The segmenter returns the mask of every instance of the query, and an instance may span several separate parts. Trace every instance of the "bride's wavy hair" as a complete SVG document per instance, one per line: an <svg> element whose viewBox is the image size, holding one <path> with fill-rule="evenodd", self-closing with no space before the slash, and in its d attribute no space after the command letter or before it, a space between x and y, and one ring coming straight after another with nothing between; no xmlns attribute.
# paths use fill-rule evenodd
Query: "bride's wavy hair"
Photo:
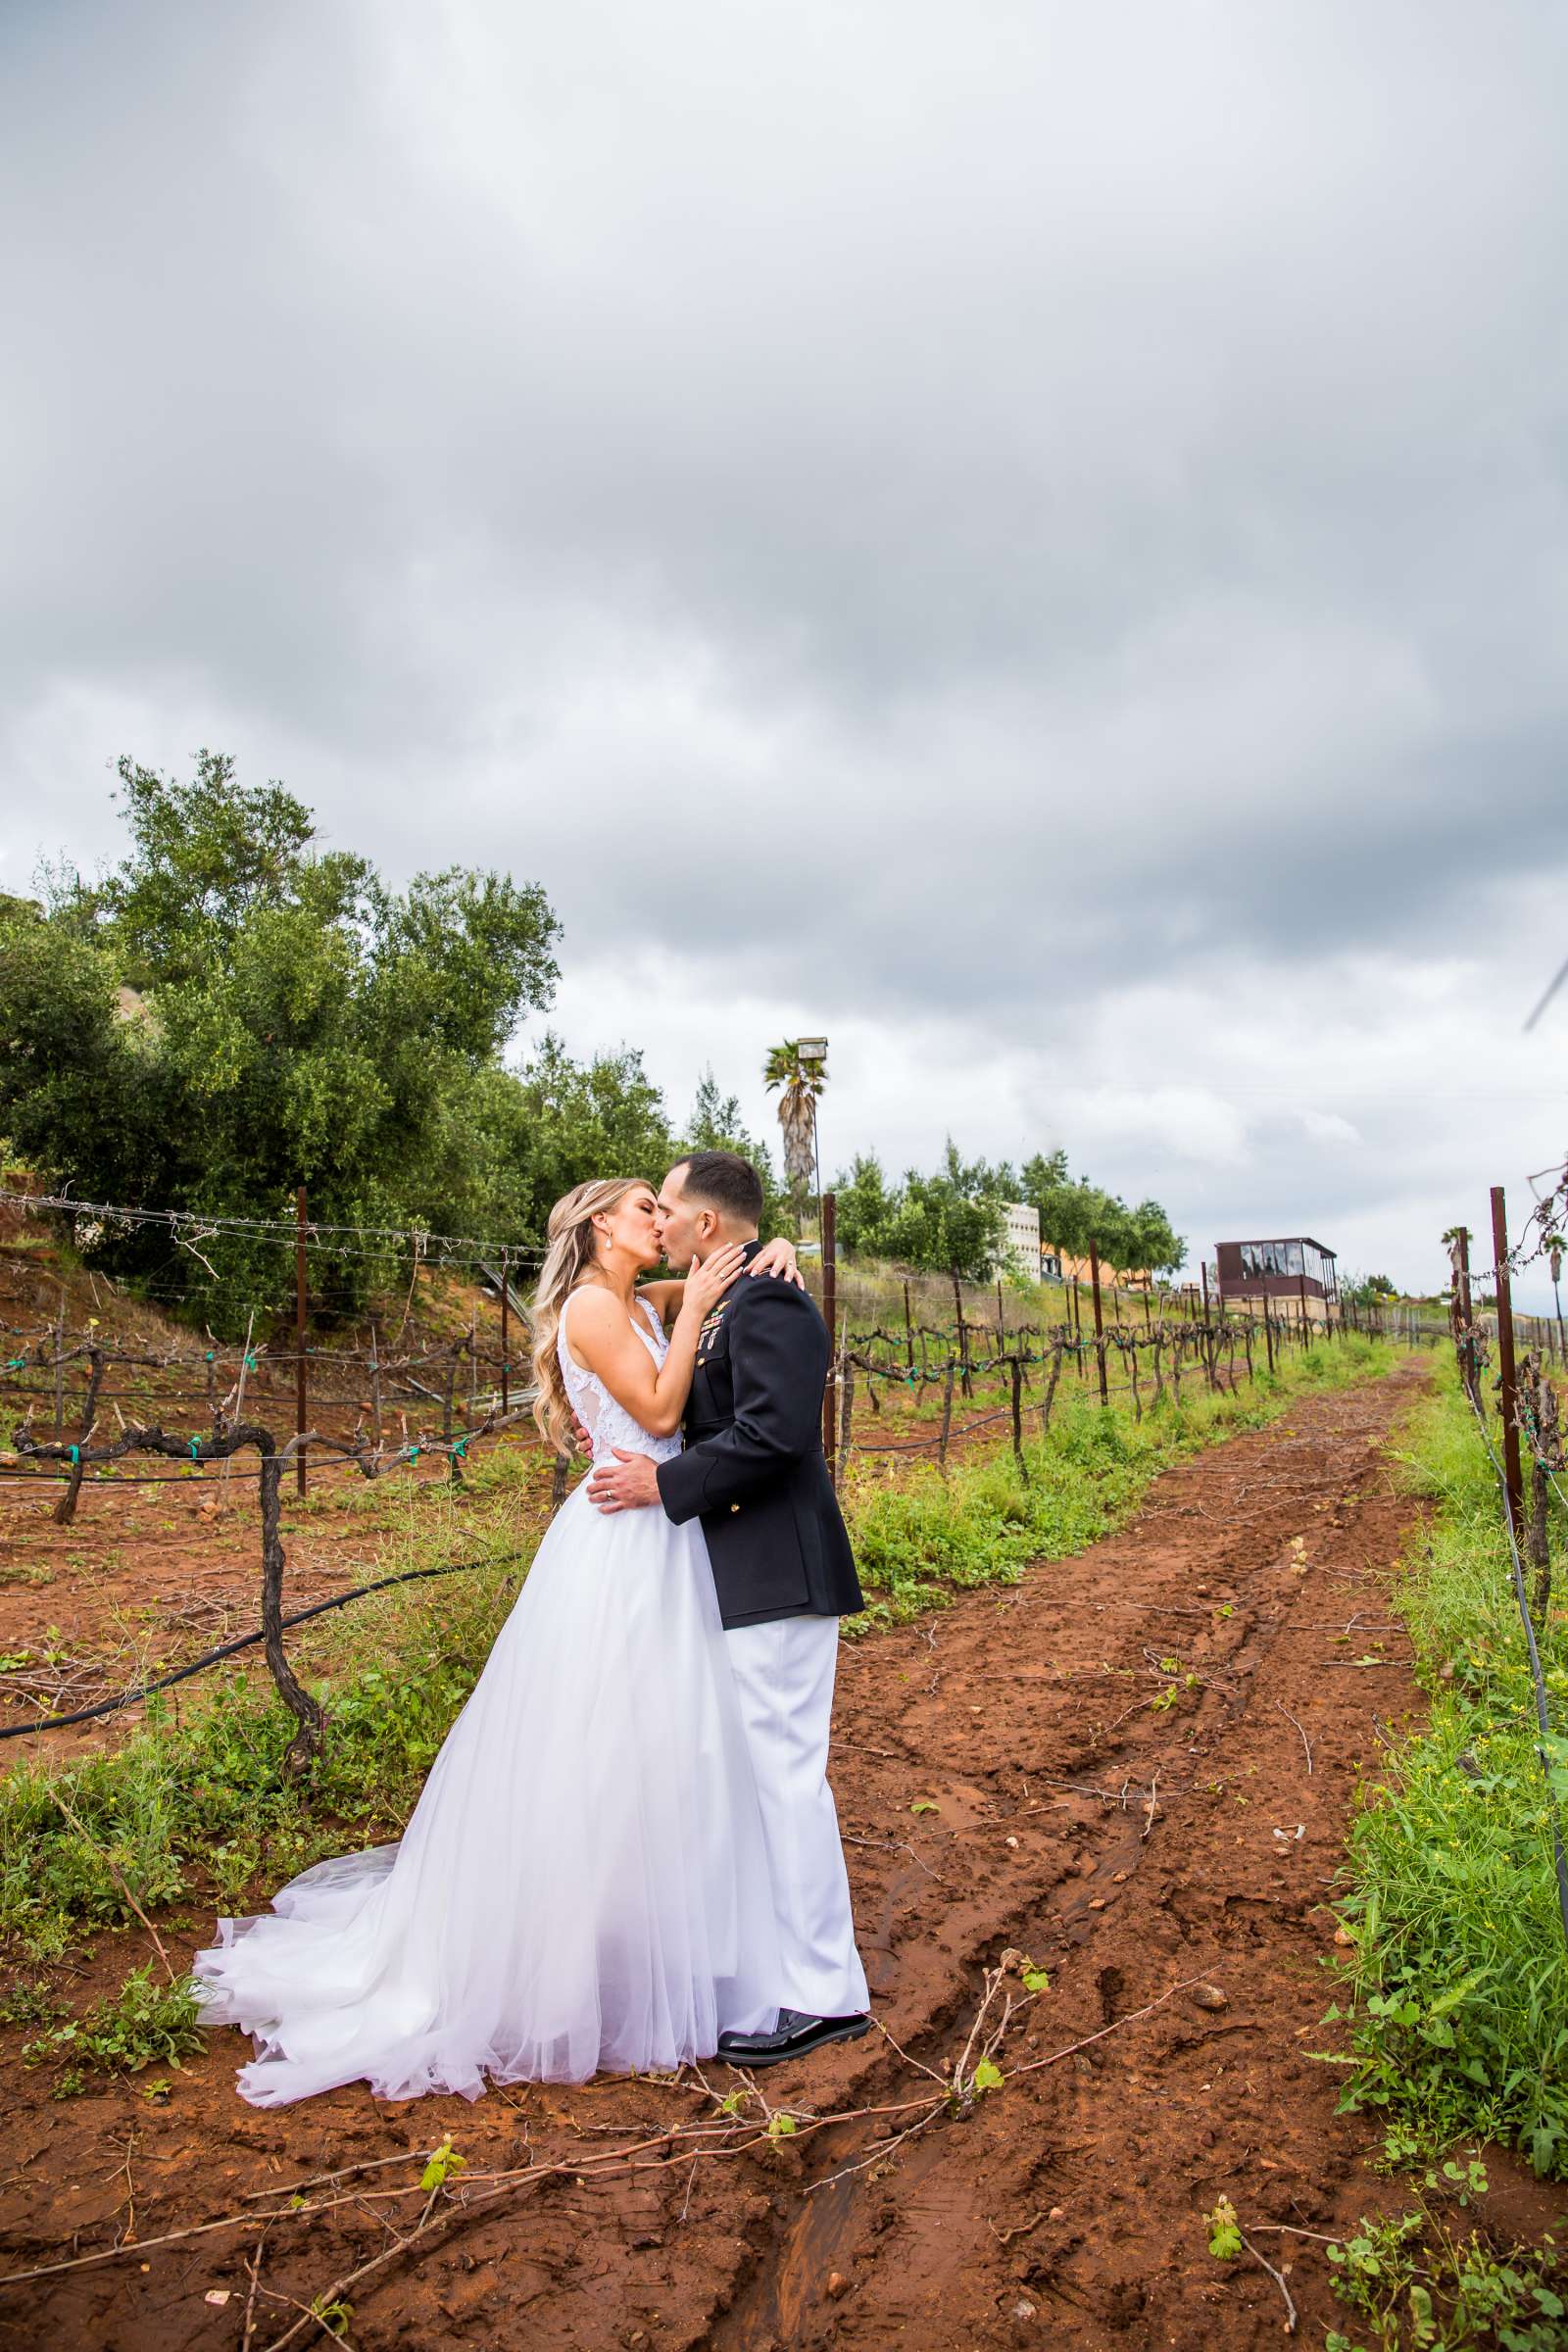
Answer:
<svg viewBox="0 0 1568 2352"><path fill-rule="evenodd" d="M633 1191L649 1189L644 1178L591 1180L575 1187L554 1204L547 1225L547 1251L534 1298L532 1363L537 1392L533 1414L545 1440L563 1459L570 1459L574 1449L569 1438L575 1419L560 1366L557 1343L562 1313L566 1298L595 1258L593 1215L612 1209Z"/></svg>

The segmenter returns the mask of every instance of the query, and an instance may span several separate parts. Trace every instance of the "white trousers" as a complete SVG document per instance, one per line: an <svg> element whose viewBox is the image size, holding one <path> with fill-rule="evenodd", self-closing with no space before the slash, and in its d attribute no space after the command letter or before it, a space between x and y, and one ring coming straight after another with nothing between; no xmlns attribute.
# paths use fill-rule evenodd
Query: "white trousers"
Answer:
<svg viewBox="0 0 1568 2352"><path fill-rule="evenodd" d="M726 1636L760 1796L782 1959L781 2006L815 2016L842 2016L865 2011L869 2004L865 1974L856 1945L850 1891L834 1798L826 1775L839 1631L837 1617L808 1615L729 1630Z"/></svg>

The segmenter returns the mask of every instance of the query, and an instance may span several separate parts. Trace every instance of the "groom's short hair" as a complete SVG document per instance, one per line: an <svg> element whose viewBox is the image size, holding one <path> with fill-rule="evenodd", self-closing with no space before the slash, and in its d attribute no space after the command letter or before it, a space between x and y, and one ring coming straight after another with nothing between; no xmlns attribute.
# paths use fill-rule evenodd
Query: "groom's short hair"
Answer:
<svg viewBox="0 0 1568 2352"><path fill-rule="evenodd" d="M721 1150L704 1150L688 1154L675 1164L682 1172L683 1194L717 1211L723 1218L754 1225L760 1223L763 1202L763 1187L755 1166L741 1154Z"/></svg>

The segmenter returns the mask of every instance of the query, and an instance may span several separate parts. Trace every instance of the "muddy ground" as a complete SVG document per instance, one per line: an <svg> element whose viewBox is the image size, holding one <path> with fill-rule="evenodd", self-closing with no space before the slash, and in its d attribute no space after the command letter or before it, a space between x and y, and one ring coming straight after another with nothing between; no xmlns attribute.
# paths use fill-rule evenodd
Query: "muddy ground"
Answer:
<svg viewBox="0 0 1568 2352"><path fill-rule="evenodd" d="M1357 1775L1420 1699L1386 1605L1391 1569L1412 1521L1380 1449L1419 1372L1298 1402L1284 1424L1231 1441L1164 1476L1122 1536L842 1653L834 1773L879 2032L757 2081L797 2129L770 2139L760 2104L718 2114L737 2078L599 2083L381 2106L356 2088L284 2112L253 2113L231 2091L239 2040L225 2034L153 2104L135 2081L56 2104L10 2031L0 2043L8 2120L0 2195L0 2266L7 2275L119 2246L108 2261L0 2290L0 2345L208 2349L326 2340L301 2307L378 2254L393 2255L340 2294L355 2344L739 2352L838 2343L853 2347L1251 2347L1280 2339L1286 2301L1262 2268L1212 2261L1201 2217L1223 2191L1285 2278L1309 2345L1335 2316L1319 2238L1400 2195L1367 2169L1375 2132L1334 2112L1341 2079L1318 2062L1336 1926L1328 1904ZM1050 1971L1051 1985L1013 2016L995 2057L1005 2079L962 2117L949 2113L941 2071L963 2047L991 1967L1011 1947ZM1554 2224L1565 2201L1494 2153L1488 2214L1524 2235ZM449 2131L468 2164L456 2194L419 2191L413 2162ZM71 1997L119 1983L147 1937L101 1937ZM210 1930L195 1917L159 1926L175 1965ZM282 2210L295 2184L352 2166L378 2168L310 2188L305 2213ZM249 2209L272 2219L154 2242Z"/></svg>

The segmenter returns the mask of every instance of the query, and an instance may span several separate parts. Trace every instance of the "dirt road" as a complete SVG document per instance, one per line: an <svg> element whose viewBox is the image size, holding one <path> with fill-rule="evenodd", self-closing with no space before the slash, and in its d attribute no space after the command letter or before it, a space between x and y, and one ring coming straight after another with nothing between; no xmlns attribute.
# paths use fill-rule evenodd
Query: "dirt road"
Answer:
<svg viewBox="0 0 1568 2352"><path fill-rule="evenodd" d="M1379 1451L1413 1375L1299 1402L1283 1426L1238 1439L1164 1476L1123 1535L1071 1561L1041 1564L1013 1589L973 1593L917 1627L845 1646L834 1778L881 2034L758 2079L789 2136L766 2138L755 2104L731 2122L690 2081L545 2087L379 2109L362 2089L291 2112L256 2114L230 2090L240 2044L224 2035L158 2106L131 2083L54 2105L6 2034L5 2272L138 2241L104 2265L0 2292L0 2342L141 2349L275 2344L302 2306L411 2229L426 2208L395 2163L309 2193L343 2200L313 2218L149 2242L346 2166L430 2147L449 2130L468 2162L468 2195L496 2201L445 2227L342 2291L350 2341L387 2347L1205 2346L1218 2352L1278 2341L1286 2314L1281 2288L1259 2268L1217 2265L1200 2219L1222 2191L1282 2273L1302 2316L1298 2341L1318 2343L1332 2316L1320 2244L1261 2225L1332 2232L1380 2200L1362 2164L1373 2135L1334 2111L1339 2082L1306 2054L1324 2041L1334 1921L1325 1908L1360 1759L1420 1700L1385 1607L1390 1569L1411 1517ZM1015 1947L1051 1972L996 2053L1004 2080L956 2118L942 2101L942 2065L962 2050L985 1970ZM141 1952L137 1937L103 1939L92 1978L116 1984ZM1544 2226L1561 2201L1509 2175L1521 2229ZM534 2166L524 2183L472 2184L473 2176ZM813 2129L813 2118L901 2107Z"/></svg>

